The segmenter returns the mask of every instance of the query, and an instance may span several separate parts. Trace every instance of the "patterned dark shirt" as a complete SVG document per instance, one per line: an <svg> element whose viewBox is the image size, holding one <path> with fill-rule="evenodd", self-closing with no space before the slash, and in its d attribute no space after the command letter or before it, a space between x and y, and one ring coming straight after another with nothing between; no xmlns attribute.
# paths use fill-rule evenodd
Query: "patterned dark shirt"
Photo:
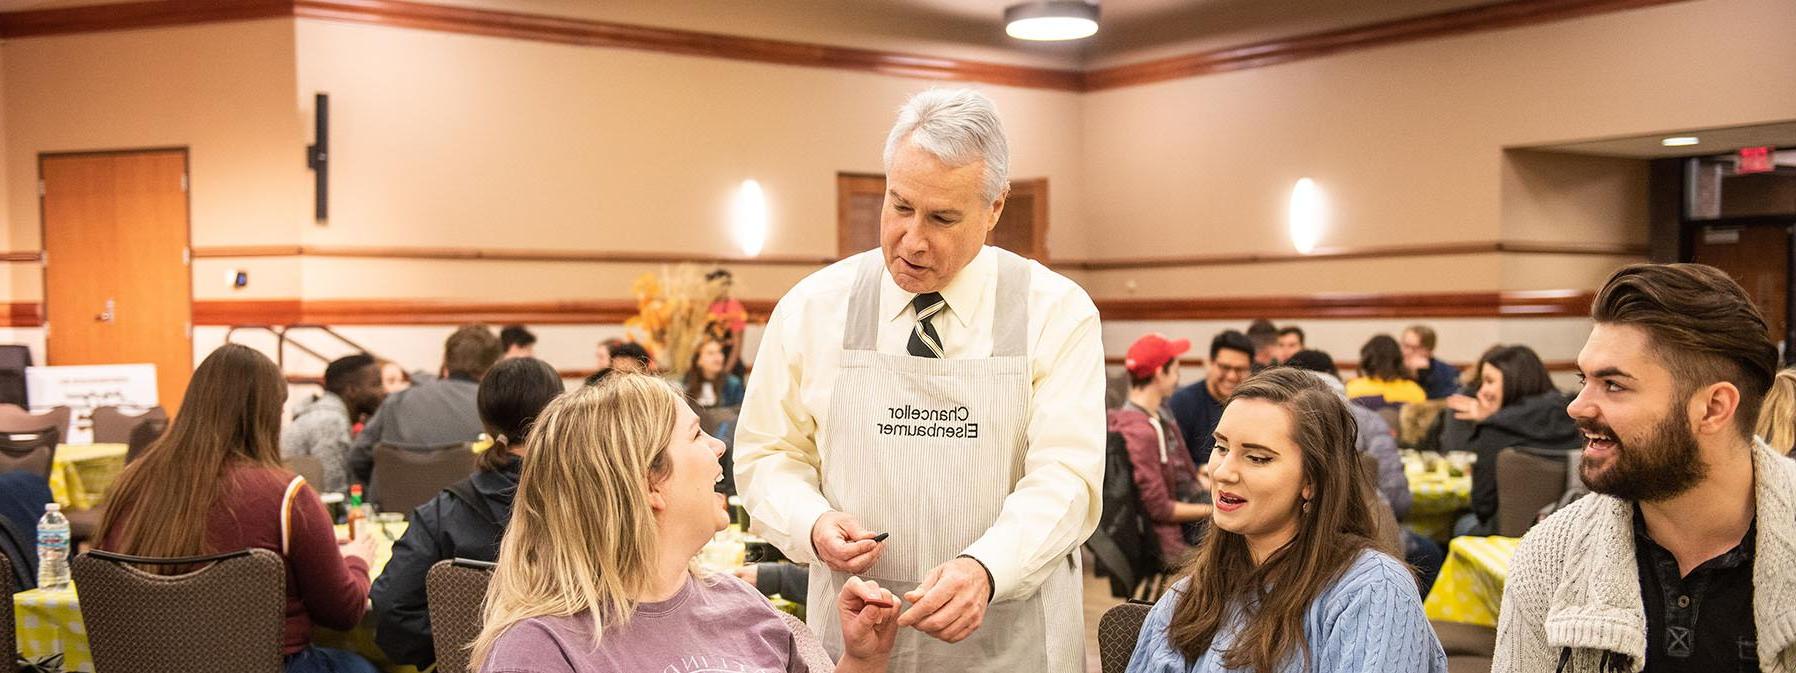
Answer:
<svg viewBox="0 0 1796 673"><path fill-rule="evenodd" d="M1752 605L1753 592L1752 577L1756 531L1756 518L1737 547L1703 563L1682 577L1676 557L1650 538L1639 505L1634 506L1634 525L1637 563L1646 618L1648 639L1644 673L1728 673L1759 670Z"/></svg>

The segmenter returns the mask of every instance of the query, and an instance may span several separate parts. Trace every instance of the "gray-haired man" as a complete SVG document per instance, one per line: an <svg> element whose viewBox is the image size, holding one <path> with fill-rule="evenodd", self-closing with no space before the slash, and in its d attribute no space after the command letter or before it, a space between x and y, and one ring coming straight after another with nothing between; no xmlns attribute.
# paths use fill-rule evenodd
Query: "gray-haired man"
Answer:
<svg viewBox="0 0 1796 673"><path fill-rule="evenodd" d="M910 603L898 622L905 627L892 654L891 671L1083 671L1082 587L1076 546L1094 529L1099 515L1105 427L1103 357L1095 307L1079 286L1036 263L982 244L1000 216L1008 189L1008 150L992 102L971 90L931 90L913 97L902 109L886 144L887 191L881 217L880 248L845 259L803 280L780 301L766 329L736 434L736 475L755 528L795 560L811 563L813 605L835 595L851 573L874 579ZM833 653L842 651L833 611L818 610L810 619Z"/></svg>

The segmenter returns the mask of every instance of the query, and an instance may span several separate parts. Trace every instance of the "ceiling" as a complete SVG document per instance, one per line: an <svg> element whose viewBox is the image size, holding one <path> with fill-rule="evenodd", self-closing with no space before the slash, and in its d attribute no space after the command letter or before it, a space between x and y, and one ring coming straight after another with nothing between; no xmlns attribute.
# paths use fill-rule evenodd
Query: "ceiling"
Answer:
<svg viewBox="0 0 1796 673"><path fill-rule="evenodd" d="M1717 155L1733 153L1743 147L1767 146L1789 148L1796 148L1796 121L1721 128L1673 130L1647 135L1564 143L1526 148L1531 149L1601 156L1642 159ZM1701 141L1697 145L1678 147L1664 147L1661 142L1665 137L1694 136ZM1785 164L1785 153L1779 152L1779 165Z"/></svg>
<svg viewBox="0 0 1796 673"><path fill-rule="evenodd" d="M1007 49L1015 58L1048 57L1067 66L1101 67L1123 62L1199 51L1491 4L1494 0L1101 0L1101 31L1093 38L1069 44L1026 43L1003 35L1003 9L1019 0L705 0L687 3L666 3L662 0L424 0L430 2L672 27L773 39L857 43L871 32L916 43L913 50L924 53L955 43L991 50L994 60L1013 60L1001 53ZM0 0L0 12L113 3L122 0ZM728 22L709 15L728 15Z"/></svg>

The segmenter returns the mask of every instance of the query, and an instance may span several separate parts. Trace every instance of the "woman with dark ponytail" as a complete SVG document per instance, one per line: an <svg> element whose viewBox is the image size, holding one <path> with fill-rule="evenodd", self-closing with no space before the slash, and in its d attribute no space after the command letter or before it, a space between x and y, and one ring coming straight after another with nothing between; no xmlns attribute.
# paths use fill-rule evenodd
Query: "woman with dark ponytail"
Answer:
<svg viewBox="0 0 1796 673"><path fill-rule="evenodd" d="M371 596L378 621L375 641L393 662L424 668L435 661L424 585L429 567L440 560L459 558L495 561L520 475L526 439L540 411L565 390L557 372L545 362L528 356L503 360L493 366L479 384L476 401L481 421L493 444L478 458L478 472L412 511L406 534L395 544L391 560L374 583Z"/></svg>

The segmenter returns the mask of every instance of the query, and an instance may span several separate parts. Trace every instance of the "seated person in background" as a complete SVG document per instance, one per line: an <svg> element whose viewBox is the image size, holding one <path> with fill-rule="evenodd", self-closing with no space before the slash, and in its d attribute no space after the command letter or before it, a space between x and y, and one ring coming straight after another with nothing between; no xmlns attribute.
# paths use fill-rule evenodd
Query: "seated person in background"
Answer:
<svg viewBox="0 0 1796 673"><path fill-rule="evenodd" d="M648 373L654 373L654 368L651 356L641 344L631 341L615 343L609 347L610 367L623 372Z"/></svg>
<svg viewBox="0 0 1796 673"><path fill-rule="evenodd" d="M1254 349L1252 370L1254 374L1268 367L1280 364L1278 357L1278 328L1268 319L1256 319L1250 325L1246 334Z"/></svg>
<svg viewBox="0 0 1796 673"><path fill-rule="evenodd" d="M1388 423L1376 412L1355 403L1347 406L1357 425L1355 445L1362 455L1372 458L1376 462L1378 479L1376 486L1379 497L1399 522L1407 516L1413 498L1394 434ZM1423 596L1431 588L1445 559L1445 552L1437 542L1408 530L1402 530L1404 559L1418 570ZM1344 388L1332 357L1326 351L1304 350L1290 357L1285 365L1319 374L1327 385L1345 399Z"/></svg>
<svg viewBox="0 0 1796 673"><path fill-rule="evenodd" d="M1761 408L1755 434L1775 451L1787 455L1796 455L1796 368L1789 368L1778 372L1770 391L1766 396Z"/></svg>
<svg viewBox="0 0 1796 673"><path fill-rule="evenodd" d="M8 557L13 576L12 586L15 592L35 588L37 581L37 557L35 531L36 523L46 510L46 505L52 501L52 494L47 481L43 476L28 471L17 470L0 473L0 553ZM0 657L11 655L0 653Z"/></svg>
<svg viewBox="0 0 1796 673"><path fill-rule="evenodd" d="M538 338L523 325L514 324L504 326L500 332L500 340L504 352L501 359L524 357L534 357L534 345Z"/></svg>
<svg viewBox="0 0 1796 673"><path fill-rule="evenodd" d="M1306 349L1306 337L1304 331L1296 325L1288 325L1278 330L1275 351L1275 358L1282 364L1289 364L1289 360L1298 353Z"/></svg>
<svg viewBox="0 0 1796 673"><path fill-rule="evenodd" d="M323 467L323 483L312 485L323 492L344 492L349 486L349 455L353 425L377 411L387 394L381 382L380 371L375 359L367 354L356 354L332 361L327 367L324 376L323 393L300 405L289 423L281 431L281 457L286 458L297 456L316 456Z"/></svg>
<svg viewBox="0 0 1796 673"><path fill-rule="evenodd" d="M1497 456L1504 448L1518 447L1573 451L1585 442L1574 421L1564 412L1571 399L1553 387L1548 370L1533 350L1524 345L1500 346L1487 352L1478 366L1478 385L1473 395L1455 395L1447 400L1453 431L1442 430L1442 451L1472 451L1478 456L1472 470L1471 511L1454 527L1457 535L1495 535L1495 519L1498 507Z"/></svg>
<svg viewBox="0 0 1796 673"><path fill-rule="evenodd" d="M1459 392L1461 372L1457 368L1434 357L1437 340L1436 332L1430 326L1418 324L1406 328L1401 334L1401 346L1404 368L1424 390L1428 399L1442 399Z"/></svg>
<svg viewBox="0 0 1796 673"><path fill-rule="evenodd" d="M1358 450L1376 461L1378 468L1377 492L1399 520L1407 516L1412 497L1393 430L1387 422L1376 412L1359 405L1351 405L1348 409L1357 424L1355 443ZM1332 356L1325 352L1316 350L1304 350L1295 354L1286 362L1287 366L1324 375L1324 381L1331 388L1345 397L1345 390Z"/></svg>
<svg viewBox="0 0 1796 673"><path fill-rule="evenodd" d="M1250 373L1255 348L1245 335L1238 331L1228 330L1215 335L1210 345L1206 378L1178 390L1167 404L1180 428L1185 445L1191 454L1194 464L1203 465L1209 456L1210 437L1222 413L1222 403Z"/></svg>
<svg viewBox="0 0 1796 673"><path fill-rule="evenodd" d="M611 339L601 342L597 345L595 355L595 370L603 370L611 368L611 353L613 348L622 341L618 339Z"/></svg>
<svg viewBox="0 0 1796 673"><path fill-rule="evenodd" d="M1344 400L1311 373L1281 367L1261 373L1241 384L1229 402L1212 440L1211 474L1214 482L1212 526L1181 578L1159 599L1145 620L1127 671L1131 673L1166 673L1194 671L1445 673L1447 657L1423 613L1413 573L1381 541L1354 445L1355 424Z"/></svg>
<svg viewBox="0 0 1796 673"><path fill-rule="evenodd" d="M479 381L501 356L500 342L486 326L474 324L461 326L446 340L442 378L388 396L352 445L351 458L352 480L366 485L372 476L374 446L381 444L415 447L477 440L482 432L476 402Z"/></svg>
<svg viewBox="0 0 1796 673"><path fill-rule="evenodd" d="M468 479L453 485L410 513L408 528L393 547L391 559L373 585L371 599L377 619L376 642L393 662L424 668L435 662L425 585L427 572L436 561L459 558L493 562L509 518L529 431L544 407L564 390L557 371L539 359L525 357L502 360L480 382L477 398L480 419L494 444L479 457L478 472Z"/></svg>
<svg viewBox="0 0 1796 673"><path fill-rule="evenodd" d="M694 570L693 558L729 520L712 486L721 475L718 459L723 443L702 433L696 415L669 384L649 376L613 374L595 386L578 388L553 401L539 418L527 444L528 463L514 501L514 511L487 594L483 629L474 644L471 663L485 673L541 673L688 670L686 663L700 658L715 670L802 671L793 633L761 594L730 574L703 575ZM839 610L846 653L837 671L884 671L897 630L897 597L873 583L851 578L834 606L814 605L809 608Z"/></svg>
<svg viewBox="0 0 1796 673"><path fill-rule="evenodd" d="M288 386L276 365L260 353L243 345L225 344L199 364L168 432L122 472L111 489L101 525L100 549L130 555L171 558L258 548L280 553L287 567L285 622L282 645L286 673L375 673L375 666L356 654L311 645L313 624L341 630L352 629L363 617L369 589L369 571L374 548L371 536L339 545L327 510L312 487L280 465L278 435ZM145 566L147 572L167 574L183 569L168 566Z"/></svg>
<svg viewBox="0 0 1796 673"><path fill-rule="evenodd" d="M738 567L733 574L757 589L763 596L772 597L776 595L799 605L804 605L807 600L809 581L808 567L789 562L764 562Z"/></svg>
<svg viewBox="0 0 1796 673"><path fill-rule="evenodd" d="M1179 567L1201 536L1200 522L1209 518L1211 508L1198 484L1198 474L1176 424L1163 409L1163 401L1177 389L1179 374L1178 357L1190 349L1189 340L1170 340L1155 332L1140 337L1128 350L1124 364L1130 378L1131 387L1126 405L1108 412L1108 431L1122 436L1130 458L1133 480L1144 512L1153 525L1153 532L1159 543L1160 559L1166 568Z"/></svg>
<svg viewBox="0 0 1796 673"><path fill-rule="evenodd" d="M382 386L386 393L391 394L407 389L411 386L412 382L410 375L398 364L389 360L379 359L377 363L379 367Z"/></svg>
<svg viewBox="0 0 1796 673"><path fill-rule="evenodd" d="M702 408L725 407L739 407L743 401L744 387L741 378L725 370L724 344L716 339L707 338L694 353L684 381L685 393L692 402Z"/></svg>
<svg viewBox="0 0 1796 673"><path fill-rule="evenodd" d="M1497 673L1632 671L1796 671L1796 641L1790 597L1796 581L1796 464L1751 437L1759 406L1775 375L1778 355L1764 317L1744 290L1719 269L1695 264L1636 264L1618 270L1598 293L1591 310L1595 325L1577 358L1582 388L1567 410L1588 439L1578 470L1591 491L1531 528L1514 554L1502 601L1492 670Z"/></svg>
<svg viewBox="0 0 1796 673"><path fill-rule="evenodd" d="M1375 410L1386 407L1425 401L1427 397L1422 387L1409 377L1404 368L1402 351L1397 341L1387 334L1380 334L1371 338L1360 350L1359 377L1346 382L1346 395L1354 402Z"/></svg>

